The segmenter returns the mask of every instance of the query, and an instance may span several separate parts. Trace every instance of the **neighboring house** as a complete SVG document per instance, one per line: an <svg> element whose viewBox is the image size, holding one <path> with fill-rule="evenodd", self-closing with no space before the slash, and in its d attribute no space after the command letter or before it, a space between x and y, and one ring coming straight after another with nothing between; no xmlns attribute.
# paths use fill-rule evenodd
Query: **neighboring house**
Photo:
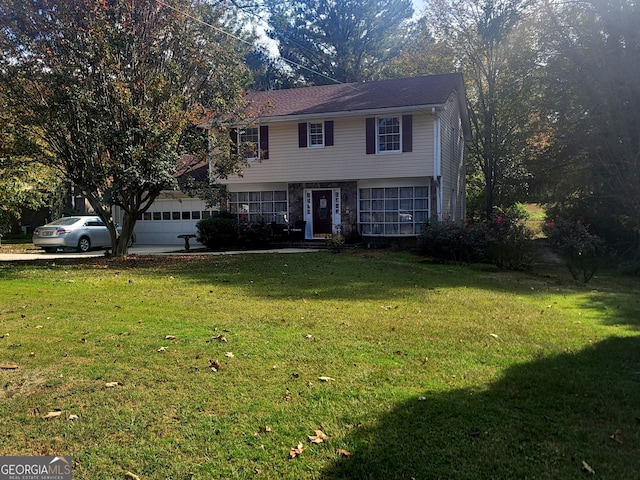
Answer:
<svg viewBox="0 0 640 480"><path fill-rule="evenodd" d="M304 226L304 239L324 238L327 234L356 232L366 237L404 237L417 235L426 221L445 218L457 221L465 218L465 142L471 138L462 74L450 74L250 93L247 98L254 109L265 112L251 126L232 129L232 137L239 151L250 163L241 174L221 181L230 193L227 209L247 221L288 222L291 227L297 222ZM177 234L195 232L195 222L211 212L197 199L166 197L158 200L136 227L138 243L175 243ZM145 238L147 232L153 232L153 240Z"/></svg>

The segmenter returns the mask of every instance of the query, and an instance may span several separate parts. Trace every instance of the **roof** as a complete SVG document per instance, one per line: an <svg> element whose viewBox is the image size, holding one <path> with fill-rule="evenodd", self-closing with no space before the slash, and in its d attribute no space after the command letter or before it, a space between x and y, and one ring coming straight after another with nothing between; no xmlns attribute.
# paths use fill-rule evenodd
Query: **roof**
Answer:
<svg viewBox="0 0 640 480"><path fill-rule="evenodd" d="M461 73L446 74L356 83L348 83L248 93L247 100L256 108L265 108L261 117L274 118L286 116L325 114L344 112L354 112L409 107L439 106L445 104L454 92L464 97L464 85ZM463 108L466 109L466 103L462 102Z"/></svg>

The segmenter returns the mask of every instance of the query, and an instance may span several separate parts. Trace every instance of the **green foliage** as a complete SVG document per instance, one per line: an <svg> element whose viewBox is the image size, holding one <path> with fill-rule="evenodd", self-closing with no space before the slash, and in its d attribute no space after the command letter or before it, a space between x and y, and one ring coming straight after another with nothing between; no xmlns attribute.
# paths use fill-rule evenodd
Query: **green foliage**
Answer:
<svg viewBox="0 0 640 480"><path fill-rule="evenodd" d="M543 229L549 240L550 246L564 256L567 266L574 280L580 280L584 283L588 282L597 271L603 262L607 252L604 243L600 237L589 232L589 228L579 221L569 221L557 216L544 224Z"/></svg>
<svg viewBox="0 0 640 480"><path fill-rule="evenodd" d="M267 0L265 4L270 14L268 35L278 42L281 55L290 61L296 77L304 78L307 83L326 84L336 82L352 82L376 79L386 61L396 55L399 47L405 38L405 29L413 13L412 2L408 0L355 0L335 2L324 0L319 1L305 0L293 2L284 2L277 0Z"/></svg>
<svg viewBox="0 0 640 480"><path fill-rule="evenodd" d="M339 253L345 245L346 238L340 233L334 233L326 236L326 243L329 250L335 253Z"/></svg>
<svg viewBox="0 0 640 480"><path fill-rule="evenodd" d="M238 242L241 247L249 249L259 249L268 247L271 241L271 236L272 234L270 225L260 218L259 220L247 223L241 223L239 226Z"/></svg>
<svg viewBox="0 0 640 480"><path fill-rule="evenodd" d="M196 224L197 232L197 241L209 248L215 250L224 249L236 245L238 240L238 223L235 215L227 212L221 212L206 219L202 219Z"/></svg>
<svg viewBox="0 0 640 480"><path fill-rule="evenodd" d="M220 5L184 0L172 0L167 3L118 0L79 0L71 2L0 0L0 84L19 129L17 134L35 153L36 158L61 172L89 202L108 225L113 206L119 206L124 212L122 235L129 240L139 214L145 212L162 190L176 188L175 174L180 160L188 147L193 147L192 137L183 134L207 116L213 132L221 134L201 143L201 150L188 152L200 159L205 159L207 143L218 148L228 139L218 124L237 104L241 97L246 71L242 64L242 51L234 39L210 24L227 25L232 13ZM126 253L127 242L118 242L115 229L110 228L114 255ZM232 169L232 161L218 163Z"/></svg>
<svg viewBox="0 0 640 480"><path fill-rule="evenodd" d="M463 224L449 221L433 222L425 226L424 230L418 238L418 246L421 254L446 262L464 263L490 262L503 269L520 270L529 268L533 262L532 243L533 233L523 222L521 218L516 217L505 214L496 214L488 222L475 222Z"/></svg>

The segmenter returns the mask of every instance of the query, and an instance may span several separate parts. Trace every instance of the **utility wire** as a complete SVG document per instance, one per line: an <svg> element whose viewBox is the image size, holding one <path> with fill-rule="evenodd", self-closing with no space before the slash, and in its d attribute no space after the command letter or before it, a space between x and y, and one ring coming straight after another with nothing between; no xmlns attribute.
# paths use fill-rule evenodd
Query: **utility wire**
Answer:
<svg viewBox="0 0 640 480"><path fill-rule="evenodd" d="M156 0L156 3L172 10L183 16L215 30L240 42L255 48L253 43L246 40L223 29L194 16L162 1L163 0ZM306 70L314 74L339 84L344 83L325 74L321 73L287 58L280 56L280 59L289 64L298 68ZM262 21L265 21L259 17Z"/></svg>

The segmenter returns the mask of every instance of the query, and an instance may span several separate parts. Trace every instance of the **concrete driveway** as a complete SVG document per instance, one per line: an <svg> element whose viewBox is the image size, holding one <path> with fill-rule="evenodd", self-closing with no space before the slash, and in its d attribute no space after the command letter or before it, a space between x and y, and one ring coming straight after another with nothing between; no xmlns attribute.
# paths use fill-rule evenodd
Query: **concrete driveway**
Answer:
<svg viewBox="0 0 640 480"><path fill-rule="evenodd" d="M316 252L321 249L299 248L285 248L249 251L245 250L220 252L204 252L200 250L192 250L189 252L184 251L184 243L177 245L140 245L134 244L128 251L129 255L225 255L255 253L291 253ZM69 252L46 253L42 251L31 253L12 254L4 253L0 250L0 261L27 261L57 259L59 258L66 259L100 257L104 256L104 250L97 250L85 253Z"/></svg>

